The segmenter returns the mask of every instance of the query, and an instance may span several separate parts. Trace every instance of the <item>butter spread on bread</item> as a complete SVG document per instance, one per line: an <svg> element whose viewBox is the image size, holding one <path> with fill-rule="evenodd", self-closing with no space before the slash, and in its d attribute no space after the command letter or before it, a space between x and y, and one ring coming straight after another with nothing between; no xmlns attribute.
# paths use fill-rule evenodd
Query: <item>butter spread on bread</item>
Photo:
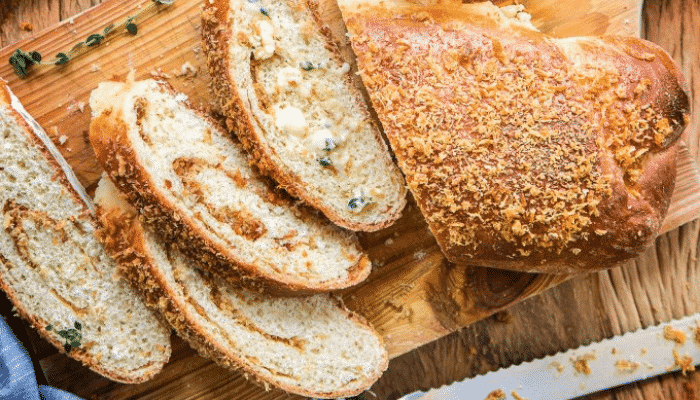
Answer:
<svg viewBox="0 0 700 400"><path fill-rule="evenodd" d="M331 38L329 29L320 22L316 1L276 0L217 0L205 2L202 16L203 46L207 54L210 73L213 81L211 87L227 118L227 126L241 141L262 173L271 176L292 195L319 209L337 225L353 230L374 231L390 225L398 218L406 203L405 181L393 161L379 130L371 121L363 99L352 82L349 64L342 59L337 45Z"/></svg>
<svg viewBox="0 0 700 400"><path fill-rule="evenodd" d="M688 119L689 105L679 67L661 47L640 39L611 36L556 39L536 31L518 9L500 9L491 3L463 4L456 2L422 5L398 1L340 1L362 78L412 193L447 258L453 262L533 272L572 273L606 268L640 253L655 239L668 207L675 182L678 139Z"/></svg>
<svg viewBox="0 0 700 400"><path fill-rule="evenodd" d="M245 155L237 143L206 115L194 110L181 94L177 94L161 83L151 80L130 83L104 82L92 92L90 100L93 116L90 128L90 139L98 160L120 191L124 192L145 218L159 224L159 229L167 239L180 243L182 251L206 265L210 271L232 282L287 293L311 293L343 288L360 282L369 274L371 267L368 257L364 254L354 233L342 230L308 208L296 204L284 193L276 190L250 166Z"/></svg>
<svg viewBox="0 0 700 400"><path fill-rule="evenodd" d="M0 285L14 305L16 312L25 319L50 343L96 372L112 380L128 383L143 382L158 373L170 357L170 332L143 303L124 280L120 279L117 266L109 257L96 237L92 205L72 171L46 134L25 110L4 82L0 80L0 130L2 134L0 160L0 198L3 224L0 233Z"/></svg>
<svg viewBox="0 0 700 400"><path fill-rule="evenodd" d="M272 297L235 287L197 268L197 263L174 248L165 244L156 232L158 226L147 226L140 222L136 211L123 199L109 179L102 177L95 195L97 213L104 228L100 232L106 248L120 263L133 287L142 293L148 304L163 314L176 331L203 355L228 368L237 370L263 384L269 384L287 391L305 396L331 398L355 395L371 386L387 367L388 359L381 337L359 316L347 310L337 298L328 294L319 294L307 297Z"/></svg>

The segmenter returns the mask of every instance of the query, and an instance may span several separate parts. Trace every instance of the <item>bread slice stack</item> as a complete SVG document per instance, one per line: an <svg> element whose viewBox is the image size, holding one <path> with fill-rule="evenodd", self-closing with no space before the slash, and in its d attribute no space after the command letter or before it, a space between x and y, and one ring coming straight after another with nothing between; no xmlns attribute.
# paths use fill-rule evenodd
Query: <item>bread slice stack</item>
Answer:
<svg viewBox="0 0 700 400"><path fill-rule="evenodd" d="M317 1L255 0L216 0L203 2L202 24L203 46L207 54L212 83L211 87L227 118L228 128L239 137L261 171L273 178L292 195L316 207L335 223L350 230L373 231L389 226L398 218L406 203L406 192L402 175L394 163L377 127L372 123L362 97L352 83L349 64L343 60L328 28L320 23Z"/></svg>
<svg viewBox="0 0 700 400"><path fill-rule="evenodd" d="M137 211L124 200L110 180L103 176L95 195L97 213L104 228L101 232L108 250L122 266L127 277L134 287L139 289L150 306L162 313L175 330L203 355L212 359L222 366L240 371L261 383L281 388L289 392L312 397L332 398L357 394L371 385L387 367L387 354L380 337L362 318L344 308L339 299L327 294L320 294L308 297L275 298L232 286L220 279L198 269L195 261L185 256L175 248L166 246L154 231L158 226L145 226L139 221Z"/></svg>
<svg viewBox="0 0 700 400"><path fill-rule="evenodd" d="M92 93L90 100L93 116L90 128L90 140L98 159L109 176L149 224L157 225L166 240L177 242L184 253L198 260L203 267L232 283L283 293L298 294L331 291L355 284L366 278L372 267L353 233L342 230L309 209L296 204L282 193L277 191L249 165L248 160L235 141L205 115L190 108L183 95L176 94L164 84L151 80L130 83L104 82Z"/></svg>
<svg viewBox="0 0 700 400"><path fill-rule="evenodd" d="M662 48L645 40L613 36L554 38L535 30L521 4L500 8L488 2L465 4L460 1L340 0L340 6L365 85L412 193L443 251L451 262L527 272L554 273L584 273L611 267L640 253L654 241L669 206L676 175L676 154L680 135L688 121L689 102L680 68Z"/></svg>
<svg viewBox="0 0 700 400"><path fill-rule="evenodd" d="M0 79L0 131L2 135L2 151L0 155L0 205L2 212L2 228L0 232L0 285L14 305L16 312L27 321L51 344L96 372L116 381L130 383L144 382L160 371L171 355L170 332L144 304L124 280L120 280L118 269L95 236L95 222L90 201L65 161L38 124L29 116L4 82Z"/></svg>

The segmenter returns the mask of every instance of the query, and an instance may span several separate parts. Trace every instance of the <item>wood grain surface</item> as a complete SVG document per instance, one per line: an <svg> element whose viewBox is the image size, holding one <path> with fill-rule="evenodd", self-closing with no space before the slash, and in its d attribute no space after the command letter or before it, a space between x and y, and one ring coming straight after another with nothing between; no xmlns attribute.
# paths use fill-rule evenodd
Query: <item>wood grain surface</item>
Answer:
<svg viewBox="0 0 700 400"><path fill-rule="evenodd" d="M700 310L700 278L696 256L700 225L692 222L663 235L648 253L620 268L576 278L451 335L394 359L385 375L372 389L378 398L393 398L417 389L437 386L472 375L554 352ZM444 286L459 288L489 284L491 289L480 294L501 293L511 302L531 294L526 288L540 289L555 283L542 278L482 269L468 269L444 263L414 206L395 228L402 233L397 239L392 231L362 235L362 240L383 276L392 276L404 283L399 293L362 293L363 286L345 294L348 303L381 323L383 319L395 319L399 327L408 325L424 315L419 297L416 307L391 299L410 298L411 290L428 290ZM41 345L41 340L34 340L49 383L88 398L241 398L272 399L293 397L279 392L267 393L200 357L179 340L175 341L175 355L164 372L154 381L134 386L115 384L87 371L75 362ZM30 1L4 1L0 6L0 44L7 46L22 40L37 40L49 53L66 47L50 47L57 39L41 42L42 30L62 20L66 22L58 33L66 41L77 41L75 30L104 22L128 8L128 1L114 4L101 22L92 15L74 16L98 2L74 0L34 0ZM647 3L644 14L645 30L649 38L665 47L681 64L689 80L694 106L697 101L696 83L691 79L698 66L697 39L699 9L697 1L670 0ZM32 111L57 139L64 133L69 139L61 149L70 161L83 172L79 177L89 187L97 175L92 165L78 163L91 158L82 133L86 117L78 108L87 98L75 92L90 85L82 80L73 80L72 86L47 102L45 90L29 90L31 96L21 98L35 107ZM639 17L630 7L612 22L595 9L595 2L569 2L531 1L524 4L536 15L553 15L560 19L546 29L564 37L574 29L563 22L564 10L573 12L592 34L603 33L614 23L634 33ZM671 375L594 396L607 399L679 399L700 397L700 379L696 373L686 377ZM176 76L184 62L200 63L199 54L184 46L158 59L163 72L170 73L181 90L189 92L193 101L208 105L207 92L193 90L207 80L205 71L199 70L197 76ZM100 80L111 77L101 66L117 62L142 68L142 73L150 73L153 66L143 65L162 43L150 36L156 47L138 46L138 54L131 59L109 58L120 47L134 44L120 38L110 44L112 53L89 54L81 61L83 66L96 66L91 79ZM452 308L444 291L431 293L432 301L429 312L437 330L425 334L440 336L471 321ZM691 155L698 157L698 118L694 113L691 126L685 133ZM480 318L493 311L501 298L485 298L489 310L465 314L470 317ZM392 353L399 354L417 344L405 342ZM68 66L60 74L71 76L74 66ZM412 269L404 266L418 262L424 268ZM438 313L440 303L446 307ZM574 3L587 5L574 8ZM154 20L143 24L159 24Z"/></svg>

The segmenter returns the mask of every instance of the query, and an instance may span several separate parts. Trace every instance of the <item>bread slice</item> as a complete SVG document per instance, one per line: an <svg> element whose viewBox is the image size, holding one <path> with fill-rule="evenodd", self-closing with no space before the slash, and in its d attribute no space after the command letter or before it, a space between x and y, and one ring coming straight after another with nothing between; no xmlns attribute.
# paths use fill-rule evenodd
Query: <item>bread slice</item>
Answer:
<svg viewBox="0 0 700 400"><path fill-rule="evenodd" d="M40 127L26 112L4 82L0 80L0 127L3 149L0 155L0 200L3 224L0 233L0 285L14 305L17 313L31 324L47 341L101 375L118 382L133 383L145 381L160 371L171 355L170 332L144 304L119 275L117 267L94 235L95 229L91 203L66 162Z"/></svg>
<svg viewBox="0 0 700 400"><path fill-rule="evenodd" d="M188 255L201 261L209 270L232 282L265 287L282 292L308 293L334 290L355 284L366 278L372 265L361 249L355 234L342 230L320 216L294 204L276 191L251 168L239 146L211 120L188 105L184 95L177 94L152 79L133 83L104 82L91 94L90 103L94 117L90 127L90 140L98 159L117 186L148 220L158 225L168 240L177 241Z"/></svg>
<svg viewBox="0 0 700 400"><path fill-rule="evenodd" d="M370 387L387 367L388 359L381 337L359 316L347 310L339 299L327 294L320 294L308 297L271 297L232 286L195 267L196 263L174 248L165 246L151 227L142 225L135 210L121 196L110 180L103 176L95 195L97 214L104 228L100 234L107 249L121 265L134 288L140 291L149 305L163 314L176 331L204 356L209 357L222 366L248 374L263 384L269 384L299 395L328 398L354 395Z"/></svg>
<svg viewBox="0 0 700 400"><path fill-rule="evenodd" d="M349 64L344 62L328 28L320 23L317 1L281 0L205 0L202 17L203 41L213 82L211 86L227 118L227 125L240 139L262 172L272 177L291 194L316 207L338 225L352 230L373 231L389 226L398 218L406 203L406 192L404 180L394 163L377 127L371 122L363 98L352 83Z"/></svg>
<svg viewBox="0 0 700 400"><path fill-rule="evenodd" d="M532 272L577 273L609 268L640 253L654 241L668 208L676 177L676 144L688 120L689 102L680 68L661 47L641 39L613 37L552 38L534 29L521 5L499 8L490 3L466 4L452 0L423 6L401 0L340 1L340 5L364 82L414 196L442 250L451 262ZM431 108L416 112L427 103Z"/></svg>

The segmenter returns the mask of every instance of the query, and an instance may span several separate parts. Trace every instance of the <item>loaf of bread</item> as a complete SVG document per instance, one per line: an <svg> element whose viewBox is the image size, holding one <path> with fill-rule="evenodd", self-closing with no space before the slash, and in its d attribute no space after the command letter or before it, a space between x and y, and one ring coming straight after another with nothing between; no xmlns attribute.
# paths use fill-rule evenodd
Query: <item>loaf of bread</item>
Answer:
<svg viewBox="0 0 700 400"><path fill-rule="evenodd" d="M233 283L242 283L252 287L264 287L283 293L308 293L334 290L356 284L368 276L372 266L353 233L344 231L310 210L296 205L282 192L273 190L268 181L253 170L236 142L208 117L191 108L182 94L177 94L161 83L151 80L130 83L104 82L92 92L90 100L93 116L90 128L90 140L99 161L110 177L147 220L157 225L166 239L178 242L183 252L200 261L208 270Z"/></svg>
<svg viewBox="0 0 700 400"><path fill-rule="evenodd" d="M68 165L45 133L26 111L4 82L0 80L0 128L3 148L0 154L0 198L3 224L0 233L0 285L14 305L16 312L27 321L51 344L96 372L110 379L126 383L135 383L147 380L160 371L171 355L170 332L145 305L120 276L117 268L95 236L95 222L90 201Z"/></svg>
<svg viewBox="0 0 700 400"><path fill-rule="evenodd" d="M103 227L100 233L106 248L120 264L133 287L143 294L147 304L162 313L176 331L203 355L228 368L238 370L264 384L269 384L290 392L306 396L329 398L355 395L371 386L387 367L388 359L381 337L359 316L347 310L337 298L327 294L319 294L308 297L270 297L232 286L194 267L197 263L183 255L175 248L164 245L152 228L140 223L136 210L122 198L110 180L103 176L95 195L97 214Z"/></svg>
<svg viewBox="0 0 700 400"><path fill-rule="evenodd" d="M641 252L654 241L667 210L675 182L677 141L688 120L689 104L679 66L658 46L640 39L610 36L555 39L535 30L520 6L497 7L490 3L466 4L456 1L425 5L398 0L361 2L341 0L340 4L362 78L410 188L443 251L451 262L532 272L561 273L585 272L610 267Z"/></svg>
<svg viewBox="0 0 700 400"><path fill-rule="evenodd" d="M343 60L328 28L320 23L317 1L267 0L216 0L204 2L202 26L203 32L203 47L207 53L213 91L227 117L228 128L238 136L262 172L272 177L292 195L317 208L338 225L352 230L375 231L390 225L398 218L406 203L405 181L394 163L378 129L371 121L363 99L351 81L349 64Z"/></svg>

